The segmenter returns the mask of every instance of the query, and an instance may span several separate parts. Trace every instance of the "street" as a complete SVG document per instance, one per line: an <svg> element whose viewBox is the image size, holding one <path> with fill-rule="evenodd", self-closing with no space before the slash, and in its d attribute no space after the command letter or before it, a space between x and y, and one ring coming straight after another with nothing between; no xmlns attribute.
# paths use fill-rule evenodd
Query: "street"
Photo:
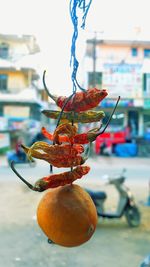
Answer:
<svg viewBox="0 0 150 267"><path fill-rule="evenodd" d="M72 267L76 266L85 267L140 267L140 263L150 252L150 208L143 205L142 203L146 202L148 195L148 182L150 178L150 170L149 159L129 158L131 159L96 157L90 158L86 163L92 168L88 176L76 182L82 186L89 187L98 190L106 190L108 197L106 205L109 209L113 210L116 206L117 197L114 188L105 186L105 179L100 179L104 174L115 175L121 172L122 168L126 167L127 171L126 175L127 177L126 184L129 185L135 196L136 201L141 211L142 217L142 221L140 227L134 229L129 227L125 219L105 220L99 219L96 231L90 241L81 246L73 248L66 248L55 245L48 244L47 239L39 227L36 221L36 209L39 201L43 193L38 193L30 191L16 176L8 166L5 157L1 158L0 177L1 190L0 225L0 267L6 266L11 267L21 266L38 267L59 267L68 266ZM49 165L41 161L37 161L35 168L28 165L16 166L20 174L32 183L39 178L49 173ZM54 167L54 172L60 172L60 169L56 170Z"/></svg>
<svg viewBox="0 0 150 267"><path fill-rule="evenodd" d="M126 170L127 182L136 182L147 183L150 179L150 162L149 158L127 158L107 157L95 156L90 158L89 158L85 164L90 165L91 169L88 175L79 181L82 183L88 183L92 184L97 183L102 183L102 177L107 174L110 175L116 175L120 174L124 167ZM38 172L38 176L36 179L49 174L49 165L45 162L40 160L36 160L36 167L30 167L29 164L21 164L16 166L17 170L23 175L27 178L34 178ZM18 179L9 166L7 162L5 157L3 156L0 161L0 181L10 180L13 181L17 181ZM62 172L62 167L61 170L54 167L54 172Z"/></svg>

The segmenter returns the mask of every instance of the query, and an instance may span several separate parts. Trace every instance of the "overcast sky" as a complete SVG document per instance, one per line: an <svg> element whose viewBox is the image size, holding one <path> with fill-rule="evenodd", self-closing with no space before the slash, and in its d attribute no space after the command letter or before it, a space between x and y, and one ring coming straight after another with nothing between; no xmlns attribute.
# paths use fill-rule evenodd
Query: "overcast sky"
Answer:
<svg viewBox="0 0 150 267"><path fill-rule="evenodd" d="M47 69L49 86L54 88L56 83L59 88L70 90L66 88L71 85L69 59L70 61L70 49L73 30L69 12L69 0L4 0L0 0L0 6L1 10L0 19L0 33L25 34L33 34L36 36L43 54L41 65L41 68ZM76 52L79 64L84 52L84 41L87 35L87 33L96 31L100 32L103 31L104 35L108 35L113 38L131 38L135 39L137 27L140 27L141 31L140 35L145 39L150 39L150 17L149 13L150 7L150 0L93 0L86 20L86 26L85 30L79 29L79 35Z"/></svg>

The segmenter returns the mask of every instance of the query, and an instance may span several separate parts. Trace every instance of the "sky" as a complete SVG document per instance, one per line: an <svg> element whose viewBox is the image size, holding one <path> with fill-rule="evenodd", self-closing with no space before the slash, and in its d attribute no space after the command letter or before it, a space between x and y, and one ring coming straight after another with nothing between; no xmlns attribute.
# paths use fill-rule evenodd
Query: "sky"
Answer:
<svg viewBox="0 0 150 267"><path fill-rule="evenodd" d="M13 34L31 34L35 35L40 46L42 56L39 63L41 71L45 69L47 70L47 78L48 86L55 91L60 91L60 93L63 89L66 94L70 94L72 92L71 71L70 64L71 46L71 42L73 31L73 27L69 12L69 0L10 0L0 0L1 13L0 18L0 33ZM129 38L133 39L137 38L150 39L150 18L149 14L150 4L150 0L93 0L87 17L85 30L83 30L78 26L79 34L76 47L76 55L79 62L78 76L80 81L82 70L82 65L81 63L84 56L85 42L87 36L92 35L94 31L98 32L98 36L107 36L111 38Z"/></svg>

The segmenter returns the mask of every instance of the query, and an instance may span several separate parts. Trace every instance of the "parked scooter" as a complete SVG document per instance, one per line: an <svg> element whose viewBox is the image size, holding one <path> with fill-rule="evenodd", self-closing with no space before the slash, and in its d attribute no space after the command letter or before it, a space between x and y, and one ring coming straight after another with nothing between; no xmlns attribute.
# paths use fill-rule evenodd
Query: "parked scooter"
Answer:
<svg viewBox="0 0 150 267"><path fill-rule="evenodd" d="M16 164L25 164L27 163L34 167L36 164L35 160L29 161L29 160L26 155L22 148L21 147L22 142L19 139L18 142L17 141L15 149L7 152L6 155L8 164L10 165L12 161ZM41 141L48 141L45 138L41 133L37 133L32 140L29 145L30 147L34 142Z"/></svg>
<svg viewBox="0 0 150 267"><path fill-rule="evenodd" d="M111 178L107 176L104 177L108 179L108 184L114 185L116 188L119 194L119 198L118 205L116 212L112 213L107 213L104 208L104 204L107 197L106 193L104 192L98 191L94 191L87 189L86 190L90 195L96 207L98 216L101 217L111 219L122 218L120 217L125 216L128 223L130 227L136 227L140 225L141 217L140 211L139 210L135 202L133 195L128 187L127 188L124 184L126 178L125 175L126 170L124 168L122 172L118 177Z"/></svg>

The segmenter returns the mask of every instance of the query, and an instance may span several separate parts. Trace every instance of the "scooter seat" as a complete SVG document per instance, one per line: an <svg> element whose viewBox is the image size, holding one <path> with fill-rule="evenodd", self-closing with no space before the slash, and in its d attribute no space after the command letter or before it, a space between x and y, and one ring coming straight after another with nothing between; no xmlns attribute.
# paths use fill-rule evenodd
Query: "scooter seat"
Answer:
<svg viewBox="0 0 150 267"><path fill-rule="evenodd" d="M92 199L97 200L102 200L103 198L103 200L107 198L107 196L105 192L101 191L92 191L88 189L85 190L90 194L90 197L91 195Z"/></svg>

